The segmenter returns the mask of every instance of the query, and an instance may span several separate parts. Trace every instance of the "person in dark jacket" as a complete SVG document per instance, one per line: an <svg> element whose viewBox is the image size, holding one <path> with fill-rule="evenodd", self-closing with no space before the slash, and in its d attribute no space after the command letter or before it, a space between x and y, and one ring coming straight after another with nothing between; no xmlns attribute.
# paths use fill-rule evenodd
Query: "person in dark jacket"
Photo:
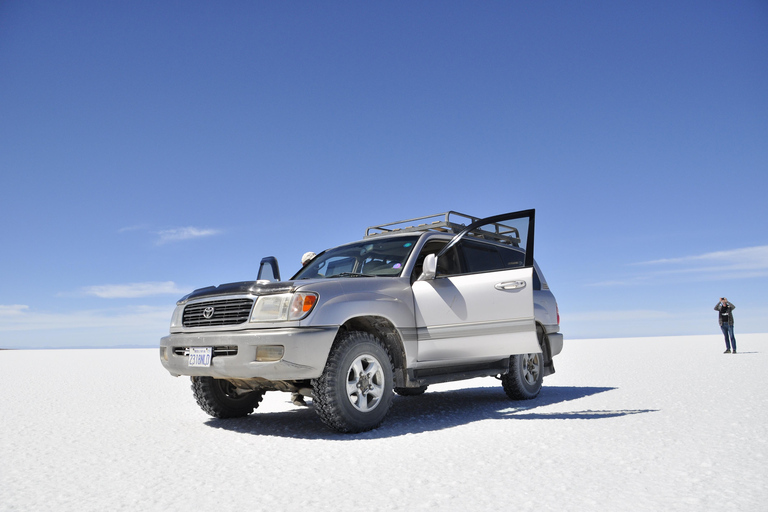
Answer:
<svg viewBox="0 0 768 512"><path fill-rule="evenodd" d="M714 309L719 312L718 318L720 326L725 338L726 350L724 353L731 353L735 354L737 352L736 345L736 341L734 335L734 322L732 310L736 307L724 297L721 297Z"/></svg>

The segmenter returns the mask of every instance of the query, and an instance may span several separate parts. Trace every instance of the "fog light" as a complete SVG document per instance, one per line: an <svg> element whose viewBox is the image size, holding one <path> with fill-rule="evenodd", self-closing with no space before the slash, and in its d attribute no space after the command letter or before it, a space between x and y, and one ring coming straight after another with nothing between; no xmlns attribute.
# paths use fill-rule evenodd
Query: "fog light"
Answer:
<svg viewBox="0 0 768 512"><path fill-rule="evenodd" d="M283 358L284 352L284 346L278 345L263 345L257 347L255 360L259 362L271 362L278 361Z"/></svg>

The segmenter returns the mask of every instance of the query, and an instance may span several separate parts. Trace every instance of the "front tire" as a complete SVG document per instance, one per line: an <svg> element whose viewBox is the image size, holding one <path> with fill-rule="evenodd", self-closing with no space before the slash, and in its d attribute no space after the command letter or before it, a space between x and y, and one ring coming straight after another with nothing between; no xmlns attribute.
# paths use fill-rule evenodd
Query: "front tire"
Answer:
<svg viewBox="0 0 768 512"><path fill-rule="evenodd" d="M216 418L233 418L246 416L255 410L263 398L264 391L256 391L244 390L236 387L227 380L199 376L191 377L193 393L198 404L209 415Z"/></svg>
<svg viewBox="0 0 768 512"><path fill-rule="evenodd" d="M353 433L371 430L379 426L386 416L392 404L393 378L392 362L387 351L374 336L365 332L351 331L342 334L332 349L322 375L313 381L315 409L323 422L332 429L344 433Z"/></svg>

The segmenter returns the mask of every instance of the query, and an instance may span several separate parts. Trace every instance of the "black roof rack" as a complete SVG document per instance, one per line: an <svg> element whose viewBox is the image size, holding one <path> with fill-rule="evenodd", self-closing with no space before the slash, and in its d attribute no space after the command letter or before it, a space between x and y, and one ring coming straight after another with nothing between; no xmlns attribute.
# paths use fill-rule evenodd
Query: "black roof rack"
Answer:
<svg viewBox="0 0 768 512"><path fill-rule="evenodd" d="M388 234L431 231L457 234L470 224L482 218L453 211L446 212L369 227L366 229L365 238L375 237ZM499 223L494 223L483 226L484 229L476 229L472 231L471 235L477 238L482 238L516 246L520 244L519 231L515 227Z"/></svg>

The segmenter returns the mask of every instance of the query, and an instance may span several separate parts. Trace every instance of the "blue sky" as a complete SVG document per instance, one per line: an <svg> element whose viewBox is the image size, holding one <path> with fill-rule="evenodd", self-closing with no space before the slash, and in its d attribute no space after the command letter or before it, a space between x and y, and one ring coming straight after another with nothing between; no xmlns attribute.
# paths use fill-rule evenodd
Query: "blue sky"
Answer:
<svg viewBox="0 0 768 512"><path fill-rule="evenodd" d="M155 345L166 332L175 300L196 287L255 278L260 257L277 255L284 275L295 272L301 255L360 238L367 226L450 210L481 216L531 208L537 209L536 256L559 302L565 338L648 336L718 333L714 303L724 294L736 305L736 333L765 332L768 280L768 3L761 1L289 2L37 1L0 1L0 214L0 347Z"/></svg>

